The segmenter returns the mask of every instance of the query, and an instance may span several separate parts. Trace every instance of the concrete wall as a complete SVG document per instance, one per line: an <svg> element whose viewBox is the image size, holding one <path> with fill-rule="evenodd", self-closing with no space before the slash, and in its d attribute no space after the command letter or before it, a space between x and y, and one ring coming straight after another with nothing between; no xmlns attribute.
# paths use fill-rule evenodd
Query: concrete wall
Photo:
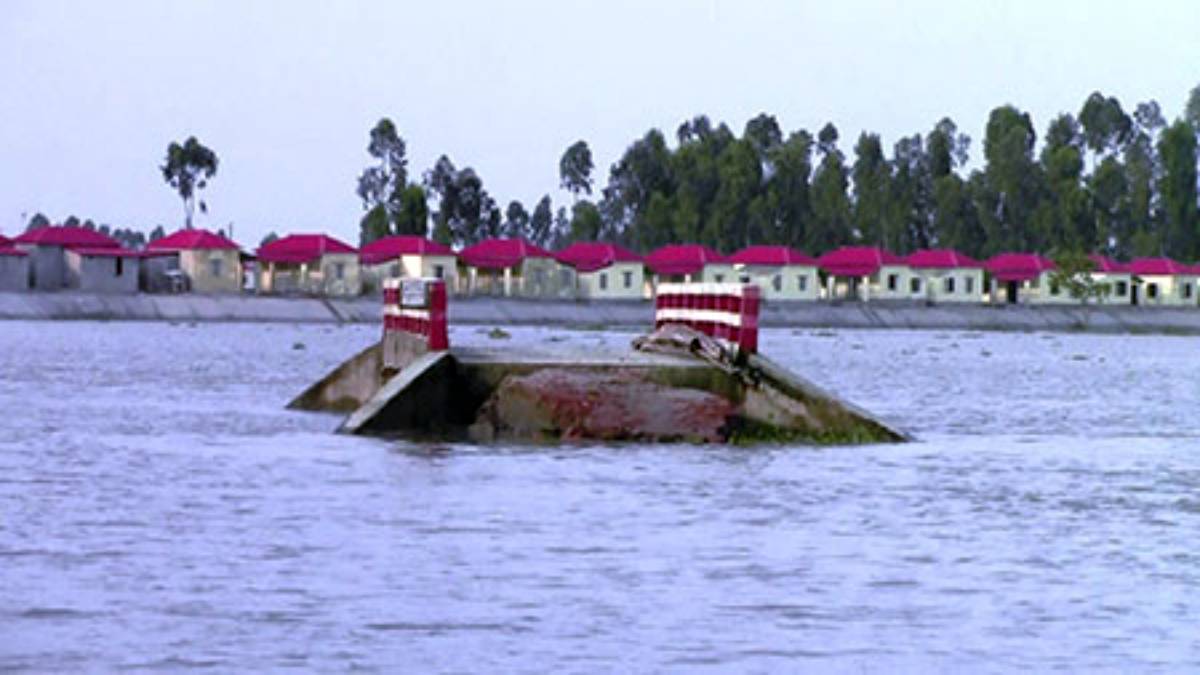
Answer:
<svg viewBox="0 0 1200 675"><path fill-rule="evenodd" d="M32 289L52 291L67 288L67 273L64 249L59 246L45 246L18 244L17 248L27 252L32 282Z"/></svg>
<svg viewBox="0 0 1200 675"><path fill-rule="evenodd" d="M0 255L0 291L25 291L29 289L30 274L29 257L16 255Z"/></svg>
<svg viewBox="0 0 1200 675"><path fill-rule="evenodd" d="M909 275L909 287L911 292L914 279L920 283L920 289L912 294L912 300L940 303L983 303L986 298L986 289L984 283L984 274L982 269L954 268L950 269L912 269Z"/></svg>
<svg viewBox="0 0 1200 675"><path fill-rule="evenodd" d="M610 300L614 299L637 300L643 298L645 280L643 264L639 262L621 262L602 269L590 272L577 272L578 297L585 299Z"/></svg>
<svg viewBox="0 0 1200 675"><path fill-rule="evenodd" d="M848 303L837 305L824 302L774 302L765 303L759 322L766 328L848 328L1039 331L1087 331L1109 333L1162 333L1200 335L1200 309L1175 307L1079 306L996 306L961 304L924 305L907 302ZM379 298L331 299L265 297L242 295L112 295L69 291L57 293L0 292L0 319L81 319L330 323L357 322L377 325L380 321ZM480 298L453 298L448 305L451 329L456 325L531 325L605 329L617 327L648 328L653 320L653 303L644 301L579 302L575 301Z"/></svg>
<svg viewBox="0 0 1200 675"><path fill-rule="evenodd" d="M260 263L259 267L257 289L260 294L301 294L337 297L356 297L362 293L362 275L357 253L327 254L314 263L291 264L271 263Z"/></svg>
<svg viewBox="0 0 1200 675"><path fill-rule="evenodd" d="M239 250L187 250L179 252L179 266L187 279L189 291L201 293L236 293L242 290L242 272Z"/></svg>
<svg viewBox="0 0 1200 675"><path fill-rule="evenodd" d="M819 299L821 286L816 266L802 265L767 266L737 265L738 280L744 283L756 283L762 289L763 297L769 300L794 301L814 301Z"/></svg>
<svg viewBox="0 0 1200 675"><path fill-rule="evenodd" d="M70 288L96 293L134 294L138 292L140 259L136 257L102 256L84 255L68 250L66 256L68 274L67 281Z"/></svg>

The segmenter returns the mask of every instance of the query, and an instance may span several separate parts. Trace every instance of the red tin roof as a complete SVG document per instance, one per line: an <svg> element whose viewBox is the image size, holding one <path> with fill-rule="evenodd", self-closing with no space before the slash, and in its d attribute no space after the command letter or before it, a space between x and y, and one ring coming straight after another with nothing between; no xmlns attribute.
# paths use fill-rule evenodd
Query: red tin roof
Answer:
<svg viewBox="0 0 1200 675"><path fill-rule="evenodd" d="M677 275L693 274L702 270L705 265L714 264L729 263L728 259L712 248L696 244L676 244L664 246L654 251L645 258L645 263L655 274L672 276Z"/></svg>
<svg viewBox="0 0 1200 675"><path fill-rule="evenodd" d="M239 250L239 245L220 234L201 229L181 229L171 234L150 242L145 248L150 251L158 251L171 252L185 250Z"/></svg>
<svg viewBox="0 0 1200 675"><path fill-rule="evenodd" d="M816 266L817 260L800 251L790 247L778 245L756 245L744 248L728 257L731 262L736 264L770 266L797 265Z"/></svg>
<svg viewBox="0 0 1200 675"><path fill-rule="evenodd" d="M379 239L364 246L360 249L360 259L365 264L377 264L398 258L405 255L428 255L455 256L453 250L446 246L423 237L412 235L396 235Z"/></svg>
<svg viewBox="0 0 1200 675"><path fill-rule="evenodd" d="M1 234L0 235L0 248L6 248L12 246L13 240Z"/></svg>
<svg viewBox="0 0 1200 675"><path fill-rule="evenodd" d="M905 264L915 269L947 269L970 268L983 268L982 263L957 251L950 249L927 249L914 252L905 258Z"/></svg>
<svg viewBox="0 0 1200 675"><path fill-rule="evenodd" d="M55 226L44 226L27 231L15 239L15 243L51 246L104 248L121 246L118 241L99 232L81 227Z"/></svg>
<svg viewBox="0 0 1200 675"><path fill-rule="evenodd" d="M1027 281L1038 277L1043 272L1057 268L1053 261L1040 255L1024 253L1003 253L990 258L985 264L985 269L1000 281Z"/></svg>
<svg viewBox="0 0 1200 675"><path fill-rule="evenodd" d="M516 266L528 258L554 258L551 253L523 239L505 239L497 238L485 240L463 249L459 255L468 265L478 268L491 269L501 269Z"/></svg>
<svg viewBox="0 0 1200 675"><path fill-rule="evenodd" d="M883 249L875 247L843 247L820 256L818 260L819 266L828 273L837 276L850 276L855 277L868 276L875 273L884 265L903 265L904 261L897 256Z"/></svg>
<svg viewBox="0 0 1200 675"><path fill-rule="evenodd" d="M617 262L640 262L644 259L635 253L615 244L596 242L576 242L555 254L555 258L561 263L572 266L579 272L591 272L606 268Z"/></svg>
<svg viewBox="0 0 1200 675"><path fill-rule="evenodd" d="M27 255L27 252L10 247L0 246L0 257L6 256L11 257L22 257Z"/></svg>
<svg viewBox="0 0 1200 675"><path fill-rule="evenodd" d="M327 254L357 253L356 249L339 240L324 234L292 234L276 240L259 248L256 255L260 261L293 264L311 262Z"/></svg>
<svg viewBox="0 0 1200 675"><path fill-rule="evenodd" d="M1138 275L1163 276L1190 275L1196 274L1193 268L1165 257L1155 258L1137 258L1130 263L1129 268L1132 273Z"/></svg>
<svg viewBox="0 0 1200 675"><path fill-rule="evenodd" d="M134 258L143 257L140 252L127 249L120 247L98 247L77 246L70 247L70 251L82 256L89 257L107 257Z"/></svg>
<svg viewBox="0 0 1200 675"><path fill-rule="evenodd" d="M1094 264L1096 272L1105 273L1126 273L1130 272L1128 264L1118 262L1099 254L1091 254L1086 257Z"/></svg>

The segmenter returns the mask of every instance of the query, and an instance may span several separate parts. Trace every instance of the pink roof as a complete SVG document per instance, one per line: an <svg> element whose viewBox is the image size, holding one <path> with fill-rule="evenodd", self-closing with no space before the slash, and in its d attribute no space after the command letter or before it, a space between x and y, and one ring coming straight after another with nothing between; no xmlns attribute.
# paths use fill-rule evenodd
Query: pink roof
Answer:
<svg viewBox="0 0 1200 675"><path fill-rule="evenodd" d="M851 276L855 277L868 276L875 273L884 265L903 265L905 261L891 253L878 247L843 247L820 256L818 260L819 266L827 272L835 276Z"/></svg>
<svg viewBox="0 0 1200 675"><path fill-rule="evenodd" d="M1094 264L1096 272L1107 273L1129 273L1129 264L1120 263L1100 254L1091 254L1086 257Z"/></svg>
<svg viewBox="0 0 1200 675"><path fill-rule="evenodd" d="M553 258L551 253L523 239L504 239L498 238L485 240L464 249L460 252L460 256L469 266L487 269L501 269L516 266L528 258Z"/></svg>
<svg viewBox="0 0 1200 675"><path fill-rule="evenodd" d="M905 258L905 263L909 266L916 269L941 269L980 268L984 265L980 262L970 257L951 249L927 249L914 252Z"/></svg>
<svg viewBox="0 0 1200 675"><path fill-rule="evenodd" d="M381 238L368 244L360 249L360 259L365 264L376 264L395 259L405 255L428 255L455 256L453 250L446 246L422 237L411 235L398 235Z"/></svg>
<svg viewBox="0 0 1200 675"><path fill-rule="evenodd" d="M170 252L185 250L238 250L239 246L222 235L202 229L182 229L171 234L152 241L146 246L147 250Z"/></svg>
<svg viewBox="0 0 1200 675"><path fill-rule="evenodd" d="M327 254L352 254L358 252L354 248L339 240L324 234L293 234L276 240L259 248L257 254L259 261L295 264L314 261Z"/></svg>
<svg viewBox="0 0 1200 675"><path fill-rule="evenodd" d="M12 246L13 240L0 234L0 248L6 248Z"/></svg>
<svg viewBox="0 0 1200 675"><path fill-rule="evenodd" d="M140 252L127 249L120 247L98 247L77 246L70 247L70 251L82 256L91 257L109 257L132 258L143 257Z"/></svg>
<svg viewBox="0 0 1200 675"><path fill-rule="evenodd" d="M990 258L984 265L985 269L1000 281L1025 281L1035 279L1043 272L1055 269L1056 265L1049 259L1036 254L1018 253L1003 253Z"/></svg>
<svg viewBox="0 0 1200 675"><path fill-rule="evenodd" d="M1129 270L1134 274L1139 275L1162 276L1189 275L1195 274L1194 268L1164 257L1156 258L1137 258L1130 263Z"/></svg>
<svg viewBox="0 0 1200 675"><path fill-rule="evenodd" d="M816 266L817 260L798 250L790 247L777 245L756 245L744 248L730 256L729 260L735 264L773 266L794 265L803 265Z"/></svg>
<svg viewBox="0 0 1200 675"><path fill-rule="evenodd" d="M730 262L727 258L711 248L696 244L678 244L664 246L654 251L645 258L645 263L655 274L668 276L692 274L700 272L706 264L720 264Z"/></svg>
<svg viewBox="0 0 1200 675"><path fill-rule="evenodd" d="M28 254L24 251L10 247L0 246L0 257L22 257Z"/></svg>
<svg viewBox="0 0 1200 675"><path fill-rule="evenodd" d="M615 263L622 262L640 262L644 259L635 253L615 244L595 242L576 242L555 254L556 259L560 262L571 266L580 272L593 272L610 266Z"/></svg>
<svg viewBox="0 0 1200 675"><path fill-rule="evenodd" d="M120 246L119 242L112 238L99 232L81 227L53 226L45 226L29 230L15 239L15 243L51 246L107 248Z"/></svg>

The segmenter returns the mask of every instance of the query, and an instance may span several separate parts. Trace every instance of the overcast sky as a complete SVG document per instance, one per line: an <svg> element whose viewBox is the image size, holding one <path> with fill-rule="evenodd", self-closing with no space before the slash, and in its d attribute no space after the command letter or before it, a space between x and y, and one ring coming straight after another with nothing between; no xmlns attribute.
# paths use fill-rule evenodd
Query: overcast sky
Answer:
<svg viewBox="0 0 1200 675"><path fill-rule="evenodd" d="M158 167L168 143L193 134L219 154L221 166L206 195L211 212L197 223L214 229L234 222L236 239L252 249L266 232L326 231L356 243L361 204L354 193L355 178L366 164L367 131L382 116L391 116L408 143L411 173L419 176L444 152L460 167L473 166L500 205L517 198L529 208L547 191L561 204L556 165L565 147L582 137L593 148L599 185L624 149L653 126L673 137L679 122L701 112L741 133L746 120L762 111L775 114L785 131L836 123L848 156L860 130L880 132L887 148L900 136L928 130L945 115L971 136L974 161L989 110L1006 102L1031 112L1041 134L1048 119L1061 111L1077 112L1091 90L1117 96L1128 111L1143 100L1157 99L1169 121L1180 115L1189 90L1200 82L1200 15L1194 2L1038 1L887 2L671 0L412 2L387 1L63 2L6 0L0 20L0 233L22 230L22 218L40 210L57 222L71 214L117 225L179 227L183 217L179 198L163 183Z"/></svg>

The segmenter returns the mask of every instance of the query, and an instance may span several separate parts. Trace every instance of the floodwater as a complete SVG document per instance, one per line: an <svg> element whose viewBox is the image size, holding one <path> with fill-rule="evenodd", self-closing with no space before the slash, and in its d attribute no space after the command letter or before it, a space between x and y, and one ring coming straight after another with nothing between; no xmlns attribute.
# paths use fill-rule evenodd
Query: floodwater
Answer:
<svg viewBox="0 0 1200 675"><path fill-rule="evenodd" d="M0 330L0 669L55 671L208 667L220 671L364 669L413 672L844 671L1194 671L1200 667L1200 342L1194 338L927 332L767 331L763 352L915 433L920 442L900 446L759 448L601 446L549 448L430 446L335 436L336 416L284 411L288 398L378 335L376 327L9 322ZM626 334L512 329L512 346L553 341L586 347L629 340ZM473 326L451 333L458 344L489 340Z"/></svg>

